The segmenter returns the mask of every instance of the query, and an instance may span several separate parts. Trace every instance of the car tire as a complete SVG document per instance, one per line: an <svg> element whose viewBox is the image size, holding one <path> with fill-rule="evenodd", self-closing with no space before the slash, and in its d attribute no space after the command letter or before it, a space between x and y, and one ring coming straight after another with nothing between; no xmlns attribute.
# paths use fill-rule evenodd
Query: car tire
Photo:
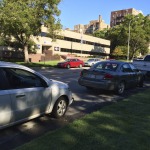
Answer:
<svg viewBox="0 0 150 150"><path fill-rule="evenodd" d="M56 102L53 109L52 114L53 117L56 118L60 118L64 116L67 110L67 102L65 98L64 97L60 97Z"/></svg>
<svg viewBox="0 0 150 150"><path fill-rule="evenodd" d="M119 82L117 88L115 92L116 92L116 94L120 95L124 93L125 87L125 83L123 82Z"/></svg>
<svg viewBox="0 0 150 150"><path fill-rule="evenodd" d="M79 68L82 68L82 64L81 65L80 63Z"/></svg>
<svg viewBox="0 0 150 150"><path fill-rule="evenodd" d="M70 69L70 65L68 63L67 68L68 69Z"/></svg>

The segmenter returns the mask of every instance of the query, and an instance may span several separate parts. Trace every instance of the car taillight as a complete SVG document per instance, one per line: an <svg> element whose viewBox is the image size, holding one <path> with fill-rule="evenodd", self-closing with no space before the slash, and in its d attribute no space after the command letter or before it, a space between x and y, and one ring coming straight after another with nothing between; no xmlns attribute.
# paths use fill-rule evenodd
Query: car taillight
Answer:
<svg viewBox="0 0 150 150"><path fill-rule="evenodd" d="M112 79L113 77L113 75L109 74L105 74L104 79Z"/></svg>

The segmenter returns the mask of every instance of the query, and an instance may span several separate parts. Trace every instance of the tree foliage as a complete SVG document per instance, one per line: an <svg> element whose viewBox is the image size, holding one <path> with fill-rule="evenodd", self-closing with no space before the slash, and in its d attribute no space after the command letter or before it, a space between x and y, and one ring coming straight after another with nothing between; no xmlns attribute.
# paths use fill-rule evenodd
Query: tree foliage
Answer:
<svg viewBox="0 0 150 150"><path fill-rule="evenodd" d="M117 46L114 50L112 54L112 55L119 56L117 57L122 56L123 56L126 50L126 47L124 46Z"/></svg>
<svg viewBox="0 0 150 150"><path fill-rule="evenodd" d="M47 26L50 31L50 33L54 34L54 30L58 30L61 26L58 17L60 15L60 11L57 6L60 2L60 0L9 0L1 0L0 3L0 31L2 36L6 39L13 39L13 41L18 42L22 47L24 51L25 55L25 61L28 62L28 48L31 43L31 36L38 36L41 32L41 25Z"/></svg>
<svg viewBox="0 0 150 150"><path fill-rule="evenodd" d="M150 31L149 33L150 27L150 20L146 17L145 17L141 14L140 14L137 16L129 15L125 17L125 19L122 25L122 36L125 42L124 45L127 45L128 41L124 39L128 39L129 35L129 27L130 29L130 36L129 47L130 53L129 58L131 59L135 56L140 54L145 55L148 51L148 47L150 40Z"/></svg>
<svg viewBox="0 0 150 150"><path fill-rule="evenodd" d="M93 34L93 36L102 38L106 38L107 39L108 28L107 30L105 27L105 29L98 31L100 30L95 31Z"/></svg>
<svg viewBox="0 0 150 150"><path fill-rule="evenodd" d="M98 33L93 35L96 35L94 36L105 38L111 40L111 44L110 48L111 50L111 54L118 46L122 46L126 47L126 51L123 47L123 51L122 51L124 55L127 55L127 51L128 47L127 46L129 41L129 59L131 59L134 57L135 57L140 54L145 55L147 52L148 54L148 48L150 41L150 20L148 16L144 16L141 14L140 14L136 16L132 15L128 15L124 17L124 21L119 25L117 25L111 28L105 32L105 34ZM129 27L130 29L130 41L129 39L128 41L129 35ZM100 32L102 32L101 30Z"/></svg>

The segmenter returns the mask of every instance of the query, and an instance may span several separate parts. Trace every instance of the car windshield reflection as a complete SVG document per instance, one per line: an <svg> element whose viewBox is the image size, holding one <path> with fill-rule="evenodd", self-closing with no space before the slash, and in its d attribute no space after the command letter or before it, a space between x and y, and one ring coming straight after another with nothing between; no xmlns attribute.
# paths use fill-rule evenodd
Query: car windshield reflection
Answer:
<svg viewBox="0 0 150 150"><path fill-rule="evenodd" d="M99 63L93 67L94 69L99 70L110 70L115 71L117 69L118 65L117 63L112 63L106 62L104 63Z"/></svg>
<svg viewBox="0 0 150 150"><path fill-rule="evenodd" d="M89 59L88 62L93 61L95 60L93 59Z"/></svg>
<svg viewBox="0 0 150 150"><path fill-rule="evenodd" d="M69 62L71 60L69 59L65 59L65 62Z"/></svg>

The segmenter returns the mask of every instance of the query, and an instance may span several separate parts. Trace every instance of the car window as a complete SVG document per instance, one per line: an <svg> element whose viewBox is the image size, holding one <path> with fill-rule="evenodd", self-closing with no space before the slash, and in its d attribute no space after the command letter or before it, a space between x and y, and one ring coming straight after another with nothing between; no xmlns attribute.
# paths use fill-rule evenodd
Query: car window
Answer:
<svg viewBox="0 0 150 150"><path fill-rule="evenodd" d="M17 89L18 88L25 88L36 87L40 87L44 86L44 81L39 77L34 74L29 72L25 70L19 69L5 68L4 70L9 83L11 88Z"/></svg>
<svg viewBox="0 0 150 150"><path fill-rule="evenodd" d="M9 88L9 86L5 76L5 72L1 69L0 70L0 90L5 90Z"/></svg>
<svg viewBox="0 0 150 150"><path fill-rule="evenodd" d="M99 64L95 65L95 69L104 70L111 70L115 71L117 69L118 65L119 64L115 63L106 62L104 63L97 63Z"/></svg>
<svg viewBox="0 0 150 150"><path fill-rule="evenodd" d="M66 62L72 61L69 59L65 59Z"/></svg>
<svg viewBox="0 0 150 150"><path fill-rule="evenodd" d="M130 66L128 65L130 64L123 64L122 68L121 66L121 71L124 72L132 72L132 70Z"/></svg>
<svg viewBox="0 0 150 150"><path fill-rule="evenodd" d="M94 61L94 59L90 59L87 61Z"/></svg>
<svg viewBox="0 0 150 150"><path fill-rule="evenodd" d="M134 72L138 72L139 71L134 65L130 64L129 64L131 68Z"/></svg>
<svg viewBox="0 0 150 150"><path fill-rule="evenodd" d="M150 61L150 55L147 55L144 60L146 61Z"/></svg>

